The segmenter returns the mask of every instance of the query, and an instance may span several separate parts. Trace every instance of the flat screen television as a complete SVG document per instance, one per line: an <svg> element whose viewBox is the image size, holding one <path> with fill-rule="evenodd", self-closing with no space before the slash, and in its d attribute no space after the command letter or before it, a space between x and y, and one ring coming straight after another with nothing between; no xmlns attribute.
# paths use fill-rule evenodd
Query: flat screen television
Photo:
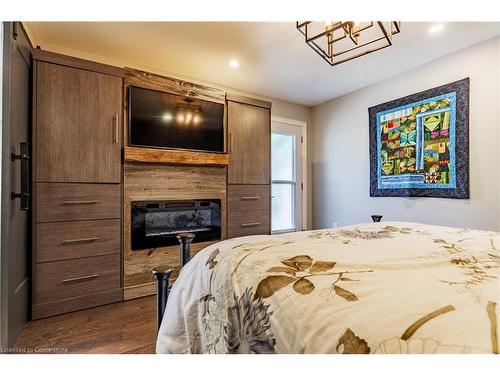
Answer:
<svg viewBox="0 0 500 375"><path fill-rule="evenodd" d="M222 104L153 90L130 86L129 93L129 145L141 147L168 148L196 150L214 152L224 152L224 105Z"/></svg>

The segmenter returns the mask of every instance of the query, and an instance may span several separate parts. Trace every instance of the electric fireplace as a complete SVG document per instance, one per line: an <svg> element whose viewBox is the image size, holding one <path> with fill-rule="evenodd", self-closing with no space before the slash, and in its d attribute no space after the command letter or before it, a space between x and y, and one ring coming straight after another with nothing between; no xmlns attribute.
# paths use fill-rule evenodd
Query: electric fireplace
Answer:
<svg viewBox="0 0 500 375"><path fill-rule="evenodd" d="M195 234L193 242L215 241L221 239L221 199L200 200L173 200L151 201L140 201L132 202L131 213L131 250L140 250L167 246L178 245L177 234L187 232Z"/></svg>

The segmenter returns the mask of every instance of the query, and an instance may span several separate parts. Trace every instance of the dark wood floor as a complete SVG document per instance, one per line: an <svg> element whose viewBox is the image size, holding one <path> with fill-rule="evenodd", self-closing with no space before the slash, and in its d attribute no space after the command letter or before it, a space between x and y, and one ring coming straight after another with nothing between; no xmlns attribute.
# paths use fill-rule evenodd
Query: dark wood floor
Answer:
<svg viewBox="0 0 500 375"><path fill-rule="evenodd" d="M94 308L29 322L22 332L16 343L17 350L48 353L103 353L107 354L128 353L154 353L156 337L156 304L155 297L151 296Z"/></svg>

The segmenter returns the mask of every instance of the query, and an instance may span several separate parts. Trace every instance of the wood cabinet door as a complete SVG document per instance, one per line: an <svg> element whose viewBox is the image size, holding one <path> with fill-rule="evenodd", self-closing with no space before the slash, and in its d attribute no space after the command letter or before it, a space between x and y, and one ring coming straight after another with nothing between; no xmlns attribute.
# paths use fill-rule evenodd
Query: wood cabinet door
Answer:
<svg viewBox="0 0 500 375"><path fill-rule="evenodd" d="M41 182L89 182L120 183L121 124L122 120L122 79L118 77L44 62L37 62L35 81L36 87L35 119L36 123L35 145L36 159L36 181Z"/></svg>
<svg viewBox="0 0 500 375"><path fill-rule="evenodd" d="M230 157L228 169L228 184L270 184L270 110L265 108L229 101L228 104L228 127L229 149Z"/></svg>

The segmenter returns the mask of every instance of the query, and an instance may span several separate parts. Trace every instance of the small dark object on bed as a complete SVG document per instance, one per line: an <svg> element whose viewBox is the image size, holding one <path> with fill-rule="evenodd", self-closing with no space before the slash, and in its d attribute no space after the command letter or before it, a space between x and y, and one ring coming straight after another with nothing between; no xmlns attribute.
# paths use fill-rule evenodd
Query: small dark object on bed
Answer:
<svg viewBox="0 0 500 375"><path fill-rule="evenodd" d="M169 289L169 277L173 270L173 269L167 266L157 267L152 270L152 273L156 280L157 298L157 330L159 330L163 317L168 297Z"/></svg>
<svg viewBox="0 0 500 375"><path fill-rule="evenodd" d="M383 216L381 215L371 215L371 217L374 223L375 222L380 222Z"/></svg>

